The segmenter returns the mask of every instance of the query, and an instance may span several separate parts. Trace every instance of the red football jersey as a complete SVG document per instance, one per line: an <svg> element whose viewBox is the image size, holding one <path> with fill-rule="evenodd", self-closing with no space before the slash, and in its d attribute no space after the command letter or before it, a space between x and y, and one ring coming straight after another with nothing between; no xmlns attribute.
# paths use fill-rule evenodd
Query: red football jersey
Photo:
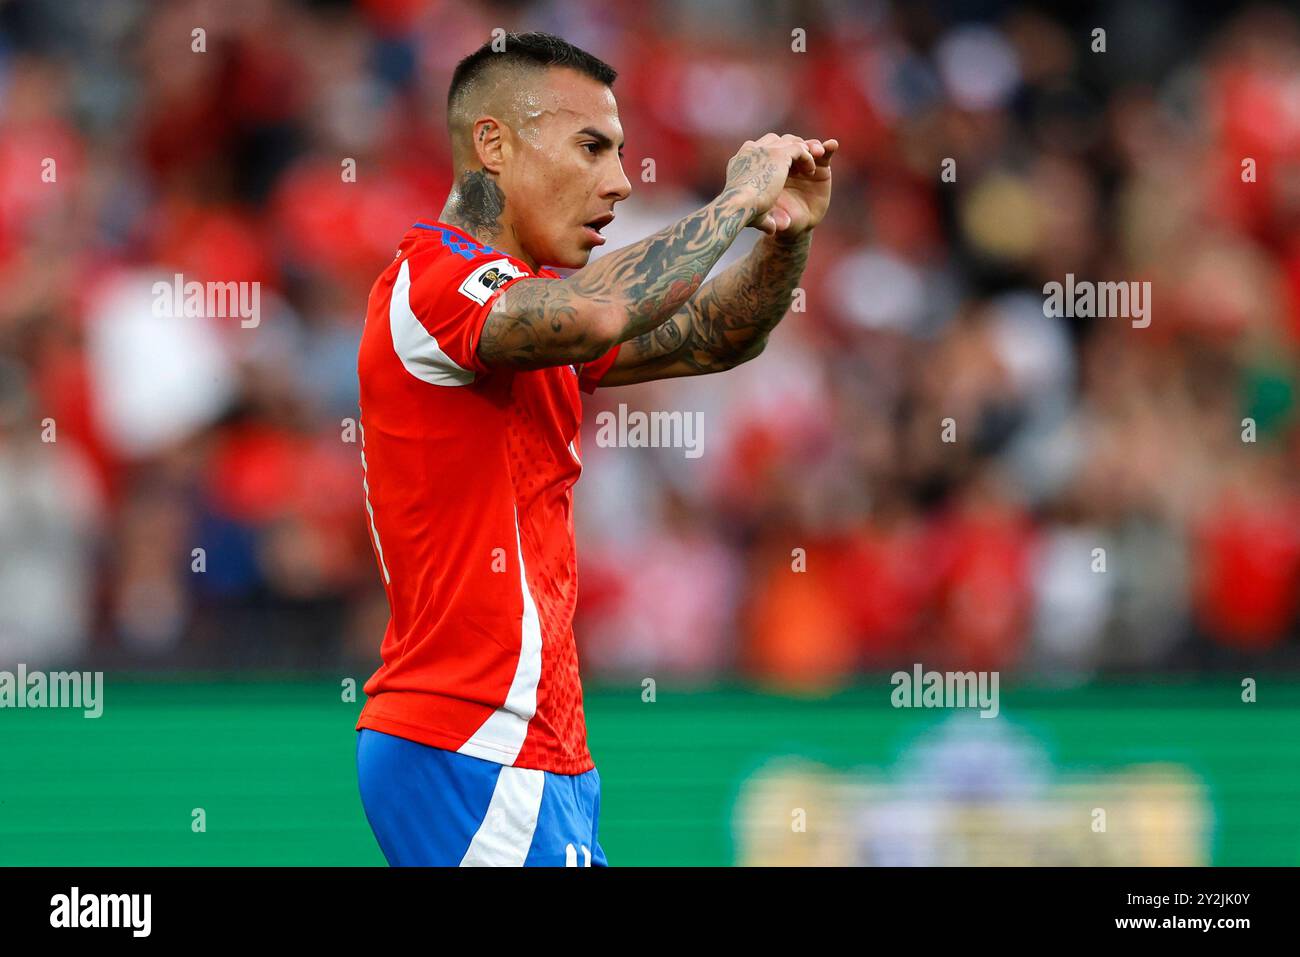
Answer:
<svg viewBox="0 0 1300 957"><path fill-rule="evenodd" d="M381 646L382 665L364 686L369 697L357 725L507 765L578 775L595 766L588 750L573 626L577 580L571 490L580 475L580 388L590 393L616 358L617 346L595 362L526 371L487 367L477 356L478 336L497 295L520 277L560 278L485 245L453 226L416 223L372 289L359 354L363 487L373 546L392 614Z"/></svg>

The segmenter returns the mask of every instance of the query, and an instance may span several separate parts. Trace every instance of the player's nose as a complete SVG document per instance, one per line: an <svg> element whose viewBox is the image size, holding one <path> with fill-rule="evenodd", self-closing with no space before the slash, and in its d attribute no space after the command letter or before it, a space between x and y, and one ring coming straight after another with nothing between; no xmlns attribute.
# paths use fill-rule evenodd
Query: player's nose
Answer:
<svg viewBox="0 0 1300 957"><path fill-rule="evenodd" d="M631 191L631 184L623 169L621 162L615 162L612 175L608 178L602 191L602 197L615 202L628 198Z"/></svg>

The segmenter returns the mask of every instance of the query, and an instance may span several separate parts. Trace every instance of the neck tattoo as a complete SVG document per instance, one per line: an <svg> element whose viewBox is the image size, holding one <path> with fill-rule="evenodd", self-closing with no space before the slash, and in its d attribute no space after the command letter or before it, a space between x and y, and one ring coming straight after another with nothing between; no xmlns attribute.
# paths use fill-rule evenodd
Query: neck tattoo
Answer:
<svg viewBox="0 0 1300 957"><path fill-rule="evenodd" d="M506 198L493 176L483 169L466 171L460 176L455 189L455 196L446 220L451 224L463 229L487 243L496 242L502 230L500 219L505 207Z"/></svg>

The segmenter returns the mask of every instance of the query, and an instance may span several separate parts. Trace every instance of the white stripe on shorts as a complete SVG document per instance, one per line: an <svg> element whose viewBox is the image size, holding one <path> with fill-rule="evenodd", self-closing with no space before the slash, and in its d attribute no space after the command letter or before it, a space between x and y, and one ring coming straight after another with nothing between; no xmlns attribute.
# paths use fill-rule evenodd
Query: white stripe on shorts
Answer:
<svg viewBox="0 0 1300 957"><path fill-rule="evenodd" d="M542 770L503 766L497 779L487 811L459 866L522 866L529 852L536 827L544 788L545 774Z"/></svg>

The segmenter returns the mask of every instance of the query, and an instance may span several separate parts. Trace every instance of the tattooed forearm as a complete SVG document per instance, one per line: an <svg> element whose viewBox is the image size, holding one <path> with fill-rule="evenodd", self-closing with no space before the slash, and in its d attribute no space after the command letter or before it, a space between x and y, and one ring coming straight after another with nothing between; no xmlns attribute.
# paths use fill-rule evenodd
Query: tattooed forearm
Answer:
<svg viewBox="0 0 1300 957"><path fill-rule="evenodd" d="M475 170L471 169L463 172L458 179L448 200L448 211L444 215L444 221L463 230L472 235L481 237L490 242L496 240L501 232L500 218L504 210L506 198L493 175L482 169Z"/></svg>
<svg viewBox="0 0 1300 957"><path fill-rule="evenodd" d="M811 232L788 244L769 238L762 239L747 257L704 285L698 294L666 323L638 337L602 382L608 386L674 375L691 375L723 371L746 361L761 352L771 331L788 311L792 295L806 266L811 244Z"/></svg>
<svg viewBox="0 0 1300 957"><path fill-rule="evenodd" d="M755 210L735 198L736 192L728 189L718 200L640 243L601 259L580 274L579 288L592 298L608 298L617 308L623 323L615 341L624 341L656 327L680 308L698 290L705 276L730 245Z"/></svg>
<svg viewBox="0 0 1300 957"><path fill-rule="evenodd" d="M756 212L745 191L729 187L713 203L642 241L609 254L564 280L521 280L511 285L498 299L486 321L477 351L486 363L528 368L595 359L615 343L631 339L659 326L684 305L699 288L705 276Z"/></svg>

